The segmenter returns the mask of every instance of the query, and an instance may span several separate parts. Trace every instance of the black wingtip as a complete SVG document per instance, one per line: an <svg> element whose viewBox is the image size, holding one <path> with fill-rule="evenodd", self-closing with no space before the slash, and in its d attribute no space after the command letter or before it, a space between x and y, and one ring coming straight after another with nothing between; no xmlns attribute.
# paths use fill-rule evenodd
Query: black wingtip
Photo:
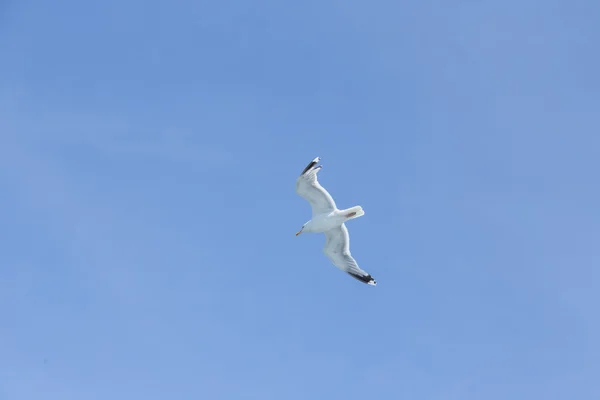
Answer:
<svg viewBox="0 0 600 400"><path fill-rule="evenodd" d="M352 276L354 278L364 283L368 284L372 286L376 286L378 284L377 283L370 274L364 275L366 276L355 274L348 272L348 274Z"/></svg>
<svg viewBox="0 0 600 400"><path fill-rule="evenodd" d="M310 170L319 162L320 158L318 157L317 157L311 161L302 172L301 175L303 175Z"/></svg>

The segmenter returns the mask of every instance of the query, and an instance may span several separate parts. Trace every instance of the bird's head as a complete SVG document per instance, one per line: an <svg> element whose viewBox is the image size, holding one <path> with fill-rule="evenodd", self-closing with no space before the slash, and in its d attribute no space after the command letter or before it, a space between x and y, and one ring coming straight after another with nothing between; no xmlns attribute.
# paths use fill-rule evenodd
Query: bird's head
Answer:
<svg viewBox="0 0 600 400"><path fill-rule="evenodd" d="M296 237L297 236L306 231L307 232L311 231L310 230L310 221L306 223L302 226L302 228L296 233Z"/></svg>

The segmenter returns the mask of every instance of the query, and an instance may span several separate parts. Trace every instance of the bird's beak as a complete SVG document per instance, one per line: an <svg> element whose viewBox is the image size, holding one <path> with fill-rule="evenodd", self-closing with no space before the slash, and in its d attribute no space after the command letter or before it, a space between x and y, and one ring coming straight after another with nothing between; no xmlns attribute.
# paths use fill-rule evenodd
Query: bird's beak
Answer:
<svg viewBox="0 0 600 400"><path fill-rule="evenodd" d="M297 236L302 233L302 230L298 231L295 235Z"/></svg>

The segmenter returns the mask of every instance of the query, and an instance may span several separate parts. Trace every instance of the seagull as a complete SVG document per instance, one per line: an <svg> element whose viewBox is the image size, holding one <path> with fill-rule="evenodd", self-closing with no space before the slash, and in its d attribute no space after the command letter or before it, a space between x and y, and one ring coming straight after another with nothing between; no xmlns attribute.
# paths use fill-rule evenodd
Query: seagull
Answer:
<svg viewBox="0 0 600 400"><path fill-rule="evenodd" d="M349 234L344 222L363 216L364 212L361 206L355 206L347 209L339 210L331 195L320 184L317 179L317 173L323 166L317 164L321 159L316 156L306 167L297 179L296 184L296 192L310 203L312 210L312 219L305 223L295 236L297 236L304 232L319 233L325 233L326 240L323 252L335 266L356 279L371 286L376 286L376 282L370 274L360 268L351 254L349 244Z"/></svg>

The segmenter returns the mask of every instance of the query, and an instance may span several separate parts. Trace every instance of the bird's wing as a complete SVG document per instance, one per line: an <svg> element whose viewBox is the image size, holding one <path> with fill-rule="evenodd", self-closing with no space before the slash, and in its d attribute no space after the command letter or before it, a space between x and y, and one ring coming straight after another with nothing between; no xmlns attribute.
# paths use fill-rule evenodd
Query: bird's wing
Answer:
<svg viewBox="0 0 600 400"><path fill-rule="evenodd" d="M315 166L321 158L317 157L308 164L296 181L296 192L311 204L313 217L316 215L332 211L336 209L336 205L330 194L320 184L317 179L317 172L320 170L321 166Z"/></svg>
<svg viewBox="0 0 600 400"><path fill-rule="evenodd" d="M359 281L375 286L376 282L370 274L360 268L351 254L349 246L349 233L344 223L340 226L332 229L325 232L326 242L323 251L336 267L346 272Z"/></svg>

